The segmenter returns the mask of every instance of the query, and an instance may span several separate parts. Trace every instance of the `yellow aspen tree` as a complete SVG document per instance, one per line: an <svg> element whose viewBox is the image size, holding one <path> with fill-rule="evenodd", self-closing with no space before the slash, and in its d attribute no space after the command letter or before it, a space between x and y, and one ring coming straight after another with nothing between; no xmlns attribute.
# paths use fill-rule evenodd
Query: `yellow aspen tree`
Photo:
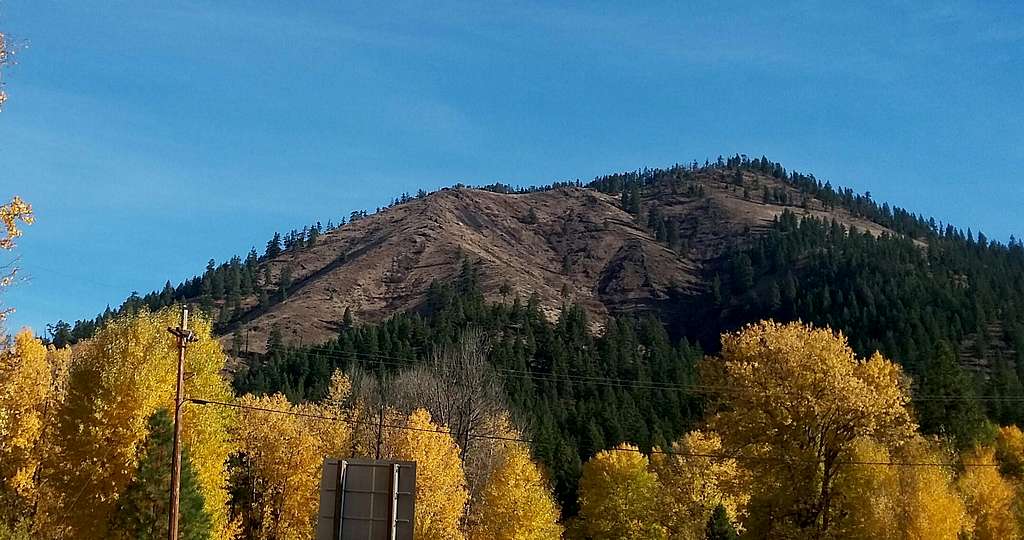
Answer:
<svg viewBox="0 0 1024 540"><path fill-rule="evenodd" d="M742 530L740 518L743 514L749 497L746 475L735 459L702 456L716 456L724 454L720 437L713 432L693 431L685 435L672 445L668 453L654 452L649 461L663 489L658 505L663 524L671 538L701 540L705 537L706 524L719 503L724 507L737 530Z"/></svg>
<svg viewBox="0 0 1024 540"><path fill-rule="evenodd" d="M50 391L50 402L47 406L47 414L52 422L58 410L57 407L62 403L66 396L68 387L69 379L68 379L73 360L73 352L71 347L58 348L50 344L47 348L47 363L50 369L51 374L50 379L51 386Z"/></svg>
<svg viewBox="0 0 1024 540"><path fill-rule="evenodd" d="M336 370L331 376L327 395L324 400L314 405L313 409L317 415L325 418L307 418L306 422L317 441L319 451L324 457L341 458L349 456L352 443L353 428L348 421L350 417L350 411L346 409L345 404L348 399L352 389L351 381L342 371Z"/></svg>
<svg viewBox="0 0 1024 540"><path fill-rule="evenodd" d="M893 453L895 462L914 465L897 466L899 478L899 503L898 526L903 540L956 540L962 533L971 530L964 502L954 488L954 472L949 465L949 458L935 448L935 444L916 437Z"/></svg>
<svg viewBox="0 0 1024 540"><path fill-rule="evenodd" d="M586 537L594 540L667 538L666 530L659 523L658 494L661 489L656 475L650 471L648 458L634 446L622 445L616 449L600 452L584 464L579 485L580 527Z"/></svg>
<svg viewBox="0 0 1024 540"><path fill-rule="evenodd" d="M722 437L723 446L738 452L751 469L753 490L747 527L756 536L826 536L834 521L835 501L843 494L835 492L835 480L847 464L855 439L866 436L886 445L897 444L915 434L916 427L909 410L909 381L898 366L877 353L866 360L857 358L844 337L827 329L815 329L799 323L781 324L763 321L722 337L723 346L720 358L707 360L702 365L706 383L728 389L720 393L718 413L709 420L710 427Z"/></svg>
<svg viewBox="0 0 1024 540"><path fill-rule="evenodd" d="M396 433L395 458L416 462L416 501L414 533L417 540L455 540L464 538L460 526L468 499L468 492L458 446L444 427L433 423L429 413L422 409L417 409L410 414L401 430Z"/></svg>
<svg viewBox="0 0 1024 540"><path fill-rule="evenodd" d="M3 233L0 237L0 249L9 250L14 247L16 238L20 237L23 233L19 226L19 222L26 225L30 225L34 222L34 218L31 205L26 202L18 196L14 196L10 202L0 206L0 222L3 226Z"/></svg>
<svg viewBox="0 0 1024 540"><path fill-rule="evenodd" d="M842 516L833 530L833 537L870 540L889 538L905 540L953 540L971 529L965 506L953 485L953 472L947 457L934 448L934 444L917 437L893 451L867 437L856 440L850 457L856 463L843 470L837 481L837 491L844 495L838 506L838 514Z"/></svg>
<svg viewBox="0 0 1024 540"><path fill-rule="evenodd" d="M497 466L488 476L470 517L471 523L469 537L474 540L552 540L561 538L562 528L558 523L560 512L549 485L537 464L531 459L529 447L521 442L509 441L498 441Z"/></svg>
<svg viewBox="0 0 1024 540"><path fill-rule="evenodd" d="M68 347L58 349L51 345L46 347L46 361L50 372L49 383L44 399L37 406L43 425L38 437L33 444L32 454L35 471L29 484L27 500L28 505L26 526L34 536L42 538L62 537L61 516L58 501L51 480L54 473L46 467L56 450L56 430L57 416L66 394L68 379L68 372L72 359L72 350Z"/></svg>
<svg viewBox="0 0 1024 540"><path fill-rule="evenodd" d="M55 413L64 396L71 350L46 347L26 329L16 336L13 347L0 350L0 522L20 522L20 526L37 537L59 537L59 530L51 530L50 525L56 521L54 497L50 496L50 486L43 464L53 452Z"/></svg>
<svg viewBox="0 0 1024 540"><path fill-rule="evenodd" d="M324 403L293 405L281 394L262 397L244 396L238 401L241 406L235 431L239 453L236 478L252 496L243 509L241 528L246 536L287 540L305 540L313 537L319 498L319 485L323 461L327 457L347 457L339 453L348 446L349 431L344 421L331 419L340 417L340 411L334 404L342 399L338 392L345 392L345 380L334 377L331 395Z"/></svg>
<svg viewBox="0 0 1024 540"><path fill-rule="evenodd" d="M1015 513L1016 491L1012 483L1002 476L996 466L995 450L987 447L977 447L962 456L964 470L957 482L957 486L966 504L968 519L973 521L973 538L977 540L1013 540L1021 538L1021 534Z"/></svg>
<svg viewBox="0 0 1024 540"><path fill-rule="evenodd" d="M31 225L34 221L31 205L15 195L9 203L0 205L0 250L10 250L15 247L15 239L23 235L19 224ZM13 282L17 272L17 267L12 267L7 274L0 274L0 290L8 286ZM5 62L5 52L3 46L3 34L0 34L0 68ZM0 323L4 320L11 310L0 310ZM4 95L0 87L0 106L2 106Z"/></svg>
<svg viewBox="0 0 1024 540"><path fill-rule="evenodd" d="M36 220L32 213L32 205L26 202L21 197L14 196L9 203L0 205L0 223L3 223L3 234L0 238L0 249L12 249L14 246L14 240L22 235L22 229L18 226L18 222L30 225Z"/></svg>
<svg viewBox="0 0 1024 540"><path fill-rule="evenodd" d="M854 443L850 454L851 460L859 463L843 470L836 480L836 491L843 494L843 498L839 501L838 514L844 517L836 522L835 537L855 540L869 540L900 537L903 525L899 518L901 499L899 469L894 465L885 465L892 463L890 451L884 446L868 438L859 438Z"/></svg>
<svg viewBox="0 0 1024 540"><path fill-rule="evenodd" d="M60 497L54 491L54 487L51 481L54 476L54 471L48 467L59 448L57 437L57 428L58 416L67 393L69 372L73 360L71 347L57 348L51 345L47 349L47 362L51 373L50 380L49 396L42 406L44 426L41 436L36 445L37 470L35 484L34 509L31 513L32 530L35 535L41 538L59 537L63 535L62 516L59 505Z"/></svg>
<svg viewBox="0 0 1024 540"><path fill-rule="evenodd" d="M1024 451L1024 432L1018 427L1014 425L999 428L995 441L995 455L1001 473L1015 484L1018 494L1014 506L1015 515L1018 527L1024 530L1024 490Z"/></svg>
<svg viewBox="0 0 1024 540"><path fill-rule="evenodd" d="M94 338L78 345L69 375L68 393L59 413L56 437L56 454L48 467L62 496L61 506L64 522L70 527L69 538L100 538L104 536L118 497L131 480L137 467L138 449L148 433L147 420L157 409L164 408L173 411L178 350L176 341L166 330L178 324L179 312L175 307L154 313L144 310L115 318L98 331ZM183 409L183 443L188 449L217 538L228 538L232 533L228 519L225 462L231 450L228 430L234 414L228 409L187 403ZM223 401L231 399L231 389L221 376L225 358L217 341L211 337L211 322L200 315L189 321L198 341L189 345L186 363L186 396Z"/></svg>
<svg viewBox="0 0 1024 540"><path fill-rule="evenodd" d="M40 461L40 443L47 423L46 408L51 399L52 373L47 361L47 348L26 329L18 333L12 347L0 351L0 483L0 521L12 522L27 518L37 496L37 474Z"/></svg>
<svg viewBox="0 0 1024 540"><path fill-rule="evenodd" d="M1000 471L1009 477L1018 480L1024 480L1024 434L1018 426L1010 425L999 429L995 443L996 457L1000 466Z"/></svg>

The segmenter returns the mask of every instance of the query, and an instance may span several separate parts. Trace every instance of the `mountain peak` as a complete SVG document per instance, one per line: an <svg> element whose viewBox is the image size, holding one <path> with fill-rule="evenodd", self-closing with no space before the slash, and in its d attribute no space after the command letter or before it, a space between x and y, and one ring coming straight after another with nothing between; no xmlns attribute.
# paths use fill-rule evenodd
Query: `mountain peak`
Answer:
<svg viewBox="0 0 1024 540"><path fill-rule="evenodd" d="M748 242L788 209L797 214L827 219L878 234L891 230L828 205L777 178L759 172L712 169L675 176L668 175L638 191L638 201L592 188L568 185L519 193L464 187L447 188L396 205L321 235L314 245L285 252L265 262L273 283L289 274L286 299L262 308L255 296L242 300L243 315L223 328L225 335L246 335L249 352L263 352L269 331L277 327L288 343L317 343L335 336L347 308L361 321L374 321L421 306L431 282L455 279L466 260L475 267L484 296L493 302L538 296L542 311L554 319L567 301L583 306L595 328L601 328L611 315L649 313L671 320L679 315L666 312L672 297L705 293L710 271L730 246Z"/></svg>

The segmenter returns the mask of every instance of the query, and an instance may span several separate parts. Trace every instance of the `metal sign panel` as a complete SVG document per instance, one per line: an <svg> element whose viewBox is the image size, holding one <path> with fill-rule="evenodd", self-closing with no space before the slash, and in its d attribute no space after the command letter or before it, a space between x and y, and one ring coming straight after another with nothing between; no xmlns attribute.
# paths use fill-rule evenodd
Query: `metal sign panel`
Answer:
<svg viewBox="0 0 1024 540"><path fill-rule="evenodd" d="M316 529L316 540L412 540L415 503L415 462L380 460L344 460L326 459L323 467L320 491L320 505Z"/></svg>

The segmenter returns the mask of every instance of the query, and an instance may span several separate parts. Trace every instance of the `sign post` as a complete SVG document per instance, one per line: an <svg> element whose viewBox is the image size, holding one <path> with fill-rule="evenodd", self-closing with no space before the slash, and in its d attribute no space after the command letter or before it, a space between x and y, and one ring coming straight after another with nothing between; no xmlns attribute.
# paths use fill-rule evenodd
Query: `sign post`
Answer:
<svg viewBox="0 0 1024 540"><path fill-rule="evenodd" d="M344 460L328 459L324 461L320 489L320 507L317 521L316 540L413 540L416 462L384 460Z"/></svg>

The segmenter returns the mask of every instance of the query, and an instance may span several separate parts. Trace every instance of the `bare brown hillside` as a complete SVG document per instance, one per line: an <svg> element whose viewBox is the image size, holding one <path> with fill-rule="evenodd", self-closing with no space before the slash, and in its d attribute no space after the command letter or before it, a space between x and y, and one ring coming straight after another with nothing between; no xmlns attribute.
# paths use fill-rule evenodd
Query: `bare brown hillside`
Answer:
<svg viewBox="0 0 1024 540"><path fill-rule="evenodd" d="M359 321L375 320L419 306L431 281L454 278L465 259L478 264L484 294L494 302L538 294L544 310L554 316L567 297L584 306L597 326L613 313L655 310L672 295L703 291L702 268L731 243L758 232L787 207L799 213L827 217L877 233L884 231L879 225L853 217L841 209L826 211L820 201L809 199L775 179L746 173L746 191L724 172L708 171L698 176L692 189L680 189L678 183L667 183L645 190L638 217L621 208L620 198L584 188L563 188L523 194L503 194L472 188L447 189L393 207L326 233L312 246L287 252L267 263L275 280L287 266L295 279L286 299L263 310L252 297L242 304L249 311L227 328L225 340L235 333L244 336L249 352L262 352L270 329L277 325L288 343L319 343L335 335L348 307ZM679 226L679 241L673 245L656 239L646 222L652 208ZM785 190L792 195L789 205L763 203L759 190L766 186Z"/></svg>

